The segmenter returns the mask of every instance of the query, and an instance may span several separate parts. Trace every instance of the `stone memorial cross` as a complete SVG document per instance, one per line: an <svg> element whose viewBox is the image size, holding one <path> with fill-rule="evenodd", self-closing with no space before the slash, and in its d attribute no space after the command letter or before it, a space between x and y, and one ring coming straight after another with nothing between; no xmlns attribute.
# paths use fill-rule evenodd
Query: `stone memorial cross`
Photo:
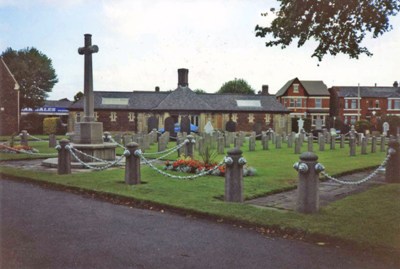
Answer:
<svg viewBox="0 0 400 269"><path fill-rule="evenodd" d="M100 50L97 45L92 45L91 34L84 34L84 47L77 48L80 55L84 55L84 115L83 122L94 122L94 105L93 86L93 82L92 59L92 53L96 53Z"/></svg>

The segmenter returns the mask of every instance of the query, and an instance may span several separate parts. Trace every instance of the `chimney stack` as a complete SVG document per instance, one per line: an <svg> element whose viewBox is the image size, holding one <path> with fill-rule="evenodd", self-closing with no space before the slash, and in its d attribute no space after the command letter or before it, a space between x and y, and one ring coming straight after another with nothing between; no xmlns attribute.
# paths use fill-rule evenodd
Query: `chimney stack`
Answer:
<svg viewBox="0 0 400 269"><path fill-rule="evenodd" d="M180 86L184 87L188 87L188 74L189 70L184 68L180 68L179 70L178 68L178 87Z"/></svg>
<svg viewBox="0 0 400 269"><path fill-rule="evenodd" d="M261 94L264 95L269 95L269 86L267 85L262 85L262 90Z"/></svg>
<svg viewBox="0 0 400 269"><path fill-rule="evenodd" d="M160 91L160 87L158 86L155 87L155 92L159 92Z"/></svg>
<svg viewBox="0 0 400 269"><path fill-rule="evenodd" d="M396 80L393 84L393 87L397 88L399 85L397 81Z"/></svg>

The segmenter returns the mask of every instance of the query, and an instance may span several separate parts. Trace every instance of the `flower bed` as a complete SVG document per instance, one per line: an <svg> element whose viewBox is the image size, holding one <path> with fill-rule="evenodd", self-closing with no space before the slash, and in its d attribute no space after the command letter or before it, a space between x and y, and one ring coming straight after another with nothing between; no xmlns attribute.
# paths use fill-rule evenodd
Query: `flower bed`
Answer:
<svg viewBox="0 0 400 269"><path fill-rule="evenodd" d="M219 164L215 162L206 164L198 160L194 160L189 157L183 157L173 162L169 161L165 162L164 170L178 171L180 172L197 174L214 169L217 165ZM225 164L217 168L210 174L217 176L225 176L226 167ZM245 166L243 168L243 176L252 176L256 174L256 169L252 167Z"/></svg>
<svg viewBox="0 0 400 269"><path fill-rule="evenodd" d="M29 146L20 145L16 145L12 147L10 147L4 144L0 144L0 152L5 153L21 153L28 152L35 153L39 152L35 149Z"/></svg>

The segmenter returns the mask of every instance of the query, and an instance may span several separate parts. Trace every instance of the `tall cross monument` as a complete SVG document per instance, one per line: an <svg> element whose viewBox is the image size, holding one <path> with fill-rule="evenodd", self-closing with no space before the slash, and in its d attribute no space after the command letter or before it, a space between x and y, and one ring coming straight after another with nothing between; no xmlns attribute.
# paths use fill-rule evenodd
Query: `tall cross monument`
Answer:
<svg viewBox="0 0 400 269"><path fill-rule="evenodd" d="M73 139L73 143L86 144L103 144L103 126L101 122L95 122L94 111L93 77L92 53L98 53L99 49L97 45L92 45L91 34L84 34L84 47L77 48L80 55L84 55L84 116L81 122L77 123L75 126L75 135Z"/></svg>
<svg viewBox="0 0 400 269"><path fill-rule="evenodd" d="M92 45L91 34L85 34L84 47L80 47L77 52L81 55L84 55L84 116L83 121L90 122L94 121L94 108L93 85L93 76L92 53L96 53L100 50L97 45Z"/></svg>

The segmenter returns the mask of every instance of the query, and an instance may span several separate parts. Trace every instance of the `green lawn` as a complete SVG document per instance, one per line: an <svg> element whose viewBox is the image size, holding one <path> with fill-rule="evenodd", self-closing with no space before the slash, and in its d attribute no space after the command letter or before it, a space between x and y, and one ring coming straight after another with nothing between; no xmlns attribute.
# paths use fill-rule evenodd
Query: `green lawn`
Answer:
<svg viewBox="0 0 400 269"><path fill-rule="evenodd" d="M144 184L133 186L124 185L124 168L109 169L105 171L88 173L86 172L60 176L53 173L35 172L1 166L2 173L86 189L128 197L143 201L147 201L172 207L209 215L217 218L234 220L262 227L273 227L279 230L301 231L305 234L329 236L344 240L349 240L365 246L388 247L400 252L400 184L390 184L372 189L361 194L351 196L333 203L321 209L318 214L310 215L305 215L290 211L256 207L251 205L235 203L226 203L221 200L224 194L224 177L207 176L192 180L180 180L164 177L146 166L141 166L141 177ZM282 149L276 149L270 143L270 150L266 151L261 150L261 145L257 144L256 152L249 152L247 143L242 149L249 165L257 169L257 176L244 178L244 194L247 199L290 188L294 188L297 181L297 173L291 166L299 159L299 155L294 154L294 148L288 149L284 143ZM323 152L316 151L320 161L326 168L326 172L333 175L355 170L378 166L385 157L385 153L378 152L373 154L360 155L360 148L356 157L350 157L347 145L345 149L327 150ZM219 162L224 156L220 155L215 160ZM317 144L313 147L317 151ZM177 158L175 154L171 158ZM169 147L175 145L171 143Z"/></svg>

